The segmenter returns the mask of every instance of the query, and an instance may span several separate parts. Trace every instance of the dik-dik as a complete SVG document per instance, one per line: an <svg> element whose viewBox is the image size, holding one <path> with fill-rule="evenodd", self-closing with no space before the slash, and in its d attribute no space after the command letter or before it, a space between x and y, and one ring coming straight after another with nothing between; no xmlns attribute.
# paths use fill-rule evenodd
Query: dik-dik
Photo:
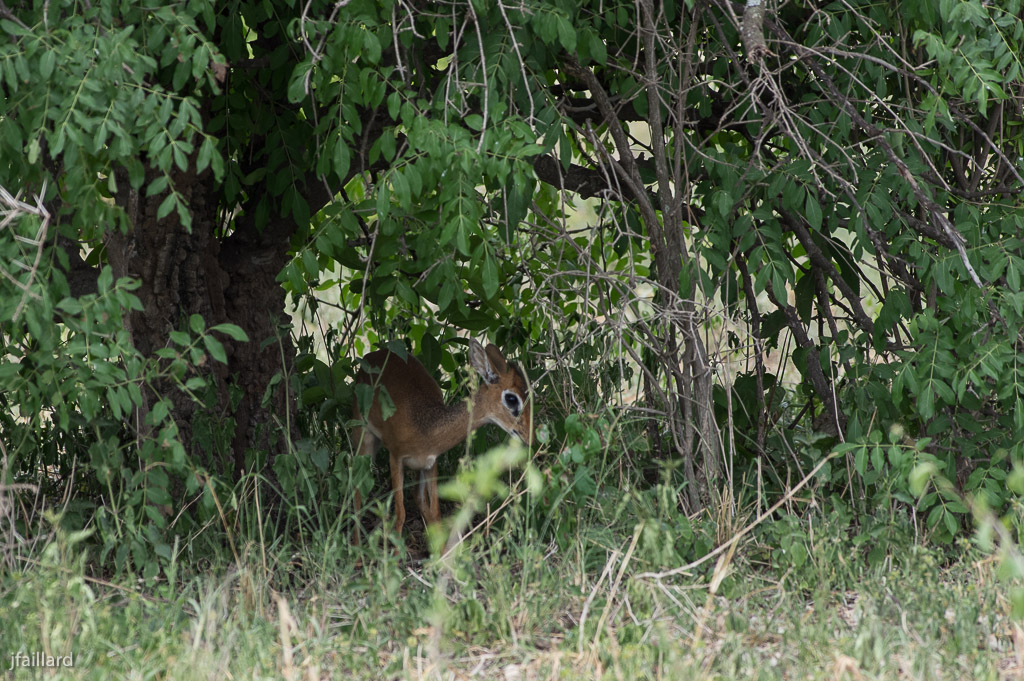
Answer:
<svg viewBox="0 0 1024 681"><path fill-rule="evenodd" d="M388 449L395 510L395 531L400 534L405 520L403 471L406 466L419 472L416 500L425 524L436 523L441 519L437 488L437 461L440 455L462 442L475 430L488 423L497 425L529 446L533 438L531 408L527 382L522 372L513 364L508 363L498 348L492 344L485 348L475 340L469 340L469 363L481 377L481 384L468 400L461 399L446 405L440 387L418 360L411 356L405 359L387 350L372 352L363 358L370 370L360 369L356 382L374 386L372 405L367 419L363 419L358 403L354 407L354 418L362 424L353 429L352 440L361 455L373 456L382 444ZM385 388L394 406L394 413L385 421L380 404L380 385ZM356 499L357 509L361 502L357 492Z"/></svg>

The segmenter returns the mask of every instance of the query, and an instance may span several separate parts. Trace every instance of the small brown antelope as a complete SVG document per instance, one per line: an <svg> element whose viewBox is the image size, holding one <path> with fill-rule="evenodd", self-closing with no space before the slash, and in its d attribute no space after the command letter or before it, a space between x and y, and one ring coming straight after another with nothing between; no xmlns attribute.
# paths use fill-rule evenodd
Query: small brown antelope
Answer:
<svg viewBox="0 0 1024 681"><path fill-rule="evenodd" d="M497 425L529 446L533 436L531 408L527 383L523 374L514 364L509 364L494 344L485 348L475 340L469 340L469 362L483 380L470 399L446 404L439 386L419 361L410 355L406 360L387 350L374 351L363 358L372 371L360 370L356 382L374 386L373 399L368 418L364 422L357 402L354 407L354 418L362 424L353 429L352 441L362 455L373 456L382 443L388 450L395 509L395 530L400 535L405 519L403 492L405 466L420 472L416 500L425 524L440 522L441 518L437 490L437 461L440 455L465 440L471 432L488 423ZM378 386L384 386L396 410L386 421L382 417ZM356 493L357 512L362 501Z"/></svg>

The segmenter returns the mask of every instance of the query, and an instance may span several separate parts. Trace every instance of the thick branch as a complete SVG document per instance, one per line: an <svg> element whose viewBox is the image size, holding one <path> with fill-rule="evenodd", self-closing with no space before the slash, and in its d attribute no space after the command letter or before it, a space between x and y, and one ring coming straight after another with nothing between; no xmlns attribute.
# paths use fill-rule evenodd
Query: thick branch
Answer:
<svg viewBox="0 0 1024 681"><path fill-rule="evenodd" d="M747 59L751 62L760 62L769 52L764 39L763 30L764 8L761 0L748 0L743 15L740 34L742 42L747 53Z"/></svg>
<svg viewBox="0 0 1024 681"><path fill-rule="evenodd" d="M568 56L564 65L568 74L583 81L590 90L603 116L618 152L618 159L611 162L620 178L637 198L637 205L652 237L660 232L660 226L654 206L647 194L628 138L619 122L606 92L590 69L582 67L574 57ZM659 261L665 259L664 248L655 248L655 257L657 264L662 265Z"/></svg>
<svg viewBox="0 0 1024 681"><path fill-rule="evenodd" d="M643 26L641 30L644 46L646 85L652 142L652 148L657 174L658 188L666 234L672 241L670 234L680 226L679 203L677 197L683 188L677 186L676 197L673 196L672 188L674 183L669 174L664 128L662 117L662 104L657 85L659 81L658 66L656 62L654 12L652 0L640 0ZM685 249L681 252L685 258Z"/></svg>
<svg viewBox="0 0 1024 681"><path fill-rule="evenodd" d="M824 404L827 412L831 415L839 433L844 433L846 429L847 419L844 413L840 410L836 401L834 392L823 372L821 367L819 349L809 337L796 309L777 298L770 286L765 289L770 299L777 308L783 312L788 327L793 334L798 346L807 351L807 374L813 388Z"/></svg>
<svg viewBox="0 0 1024 681"><path fill-rule="evenodd" d="M539 155L532 158L534 170L540 180L557 188L574 192L584 198L608 198L608 194L615 194L620 200L633 201L639 201L638 197L632 192L632 187L619 185L618 187L611 186L606 175L597 170L573 164L564 170L559 161L550 155ZM624 195L620 195L618 188L625 189Z"/></svg>
<svg viewBox="0 0 1024 681"><path fill-rule="evenodd" d="M804 248L812 265L817 270L828 276L840 290L849 303L852 315L857 324L861 329L869 334L873 332L873 323L861 306L860 296L852 290L836 269L832 261L828 259L814 241L808 229L800 218L783 209L778 210L786 223L793 231Z"/></svg>

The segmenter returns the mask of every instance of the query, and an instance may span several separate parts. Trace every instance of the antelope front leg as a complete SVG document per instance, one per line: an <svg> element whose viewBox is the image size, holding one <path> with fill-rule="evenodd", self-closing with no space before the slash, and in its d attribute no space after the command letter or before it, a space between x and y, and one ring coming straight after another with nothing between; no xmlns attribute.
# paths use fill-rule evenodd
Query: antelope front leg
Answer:
<svg viewBox="0 0 1024 681"><path fill-rule="evenodd" d="M434 523L440 522L439 500L437 490L437 466L436 462L430 468L420 471L420 476L416 498L425 526Z"/></svg>
<svg viewBox="0 0 1024 681"><path fill-rule="evenodd" d="M403 465L401 461L391 457L390 460L390 468L394 499L395 517L395 530L398 535L402 535L401 534L405 519L404 498L404 484Z"/></svg>
<svg viewBox="0 0 1024 681"><path fill-rule="evenodd" d="M439 523L441 520L437 483L437 462L433 466L426 471L426 489L429 505L429 510L432 523Z"/></svg>

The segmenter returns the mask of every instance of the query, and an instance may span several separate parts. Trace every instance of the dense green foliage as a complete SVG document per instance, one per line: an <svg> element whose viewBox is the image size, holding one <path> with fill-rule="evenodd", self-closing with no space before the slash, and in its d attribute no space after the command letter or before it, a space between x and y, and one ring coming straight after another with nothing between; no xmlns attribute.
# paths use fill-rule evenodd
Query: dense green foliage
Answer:
<svg viewBox="0 0 1024 681"><path fill-rule="evenodd" d="M1014 542L1020 529L1019 495L1024 492L1024 364L1019 360L1024 320L1022 19L1020 2L789 2L752 25L768 51L741 37L739 8L728 2L494 2L192 2L156 7L120 0L74 1L0 4L0 185L25 199L0 226L0 395L4 480L74 497L65 519L72 528L98 523L104 558L153 578L170 565L174 539L215 523L225 534L265 527L254 487L266 484L284 499L286 526L304 528L309 506L325 502L345 519L353 472L371 468L342 454L354 359L373 345L404 339L432 372L461 373L461 355L443 340L485 334L519 357L532 375L544 446L532 462L546 482L526 511L540 541L572 546L581 508L636 488L664 515L640 534L668 566L699 558L728 538L693 531L694 516L738 530L736 499L757 498L756 513L810 486L863 545L891 537L867 518L913 518L928 537L948 544L977 525L1005 551L1008 575L1024 576ZM284 291L317 322L281 340ZM320 313L336 302L348 316L333 326ZM31 533L30 511L16 521L17 533ZM869 557L882 562L889 546L884 540Z"/></svg>
<svg viewBox="0 0 1024 681"><path fill-rule="evenodd" d="M558 374L595 402L613 400L638 368L632 360L646 347L661 355L653 379L678 383L671 337L695 333L677 314L726 319L727 343L711 348L722 355L754 338L748 370L718 378L736 383L732 409L732 455L767 456L781 477L788 466L784 432L773 428L790 400L777 395L782 373L763 367L764 353L796 340L789 357L801 377L798 393L815 399L823 428L850 443L847 465L829 465L819 480L880 505L899 500L918 507L934 536L947 540L965 529L966 508L952 488L915 498L907 483L910 470L925 462L987 505L1003 509L1018 488L1003 481L1024 453L1024 374L1018 359L1024 298L1021 288L1021 41L1024 36L1019 4L945 3L833 6L813 14L801 3L789 4L764 31L777 56L750 67L733 52L737 34L719 4L695 9L680 5L542 3L515 7L486 3L458 4L452 12L402 11L386 5L351 3L335 22L308 24L314 49L292 76L291 101L320 103L324 160L344 180L364 117L359 107L375 111L383 132L366 153L381 172L349 181L346 202L320 214L313 244L286 271L294 292L337 262L350 269L347 305L366 304L378 334L410 338L433 367L441 359L432 339L450 329L499 328L502 341L526 344L532 357L592 368ZM657 271L660 240L643 214L647 203L681 222L668 228L686 236L677 283ZM559 184L584 195L606 192L593 227L575 235L560 221ZM647 388L646 404L670 424L700 408ZM631 314L644 323L630 328L595 323ZM659 291L649 302L634 293L638 279ZM800 473L817 463L811 447L800 453ZM615 137L619 125L633 135L627 149ZM687 308L674 296L700 301L702 308ZM589 357L579 343L608 350ZM658 36L649 46L637 26Z"/></svg>

